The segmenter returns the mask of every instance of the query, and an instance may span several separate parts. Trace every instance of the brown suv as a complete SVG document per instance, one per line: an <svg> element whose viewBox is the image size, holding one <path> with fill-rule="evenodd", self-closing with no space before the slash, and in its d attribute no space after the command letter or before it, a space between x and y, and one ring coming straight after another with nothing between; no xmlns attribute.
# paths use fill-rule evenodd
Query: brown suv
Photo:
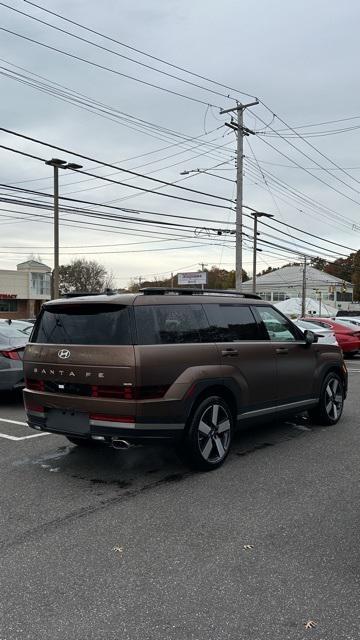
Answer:
<svg viewBox="0 0 360 640"><path fill-rule="evenodd" d="M24 362L26 385L24 396L29 425L33 428L63 434L76 445L90 445L101 439L121 448L155 439L181 439L192 463L203 469L216 468L224 461L229 451L234 427L251 420L295 414L308 410L320 424L334 424L340 419L347 388L347 373L341 351L337 346L316 343L315 334L302 331L271 305L255 295L182 289L144 289L139 294L103 295L56 300L45 304L37 321L25 353Z"/></svg>

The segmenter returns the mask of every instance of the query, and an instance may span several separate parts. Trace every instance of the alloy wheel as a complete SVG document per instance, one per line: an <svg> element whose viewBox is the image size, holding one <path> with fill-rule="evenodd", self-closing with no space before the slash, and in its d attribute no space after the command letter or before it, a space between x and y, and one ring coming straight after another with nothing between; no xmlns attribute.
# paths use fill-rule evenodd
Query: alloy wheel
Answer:
<svg viewBox="0 0 360 640"><path fill-rule="evenodd" d="M198 441L200 453L205 460L210 463L217 463L223 459L226 455L230 444L231 421L229 413L224 406L218 403L215 403L208 406L202 414L198 424Z"/></svg>
<svg viewBox="0 0 360 640"><path fill-rule="evenodd" d="M343 404L343 395L341 385L338 379L334 377L329 380L327 385L325 389L325 409L327 414L329 418L335 421L339 418L342 412Z"/></svg>

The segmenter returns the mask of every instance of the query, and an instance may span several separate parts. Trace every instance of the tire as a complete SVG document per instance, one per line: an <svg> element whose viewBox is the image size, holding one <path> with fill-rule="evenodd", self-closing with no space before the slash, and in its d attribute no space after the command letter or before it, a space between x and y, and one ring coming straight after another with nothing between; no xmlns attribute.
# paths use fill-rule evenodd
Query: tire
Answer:
<svg viewBox="0 0 360 640"><path fill-rule="evenodd" d="M74 437L72 436L66 436L67 440L71 443L78 446L85 448L90 448L95 446L99 444L99 441L95 441L91 439Z"/></svg>
<svg viewBox="0 0 360 640"><path fill-rule="evenodd" d="M325 378L322 385L319 402L318 406L309 413L313 421L324 426L328 426L336 424L340 419L342 414L344 402L344 388L343 383L339 375L334 372L330 372Z"/></svg>
<svg viewBox="0 0 360 640"><path fill-rule="evenodd" d="M191 417L184 445L187 460L193 468L200 470L207 471L215 469L221 466L225 460L229 452L232 438L234 420L230 409L226 401L219 396L210 396L199 403Z"/></svg>

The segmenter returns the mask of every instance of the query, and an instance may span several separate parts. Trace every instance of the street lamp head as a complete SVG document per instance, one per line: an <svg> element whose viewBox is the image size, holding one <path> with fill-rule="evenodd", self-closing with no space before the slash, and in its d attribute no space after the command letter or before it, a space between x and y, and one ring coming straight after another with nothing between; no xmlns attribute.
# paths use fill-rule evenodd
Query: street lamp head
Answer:
<svg viewBox="0 0 360 640"><path fill-rule="evenodd" d="M61 167L65 165L66 165L66 161L57 158L53 158L50 160L45 161L46 166L47 165L50 165L56 167Z"/></svg>
<svg viewBox="0 0 360 640"><path fill-rule="evenodd" d="M67 165L62 168L73 170L75 170L82 169L83 167L82 165L75 163L68 163Z"/></svg>
<svg viewBox="0 0 360 640"><path fill-rule="evenodd" d="M271 218L275 217L274 214L271 214L263 212L253 211L255 212L251 212L251 215L255 218L264 217Z"/></svg>

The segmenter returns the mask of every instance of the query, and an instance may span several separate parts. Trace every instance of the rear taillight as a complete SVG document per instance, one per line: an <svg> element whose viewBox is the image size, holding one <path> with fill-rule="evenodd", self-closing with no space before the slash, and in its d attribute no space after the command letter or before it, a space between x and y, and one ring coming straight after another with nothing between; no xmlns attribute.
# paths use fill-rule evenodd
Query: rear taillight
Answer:
<svg viewBox="0 0 360 640"><path fill-rule="evenodd" d="M44 391L45 389L45 384L43 380L33 379L26 379L25 383L27 388L31 390L40 391Z"/></svg>
<svg viewBox="0 0 360 640"><path fill-rule="evenodd" d="M98 398L104 398L125 399L130 400L135 399L134 388L130 386L103 386L93 385L91 388L91 396Z"/></svg>
<svg viewBox="0 0 360 640"><path fill-rule="evenodd" d="M0 355L6 358L14 360L21 360L21 358L18 350L16 349L12 349L14 350L8 350L0 351Z"/></svg>
<svg viewBox="0 0 360 640"><path fill-rule="evenodd" d="M135 420L134 416L118 416L107 414L103 414L99 413L101 414L90 414L89 418L93 421L94 421L116 422L121 423L135 423Z"/></svg>
<svg viewBox="0 0 360 640"><path fill-rule="evenodd" d="M169 385L143 386L144 387L122 386L107 386L93 385L91 388L91 396L98 398L109 398L129 400L157 399L163 397L169 388Z"/></svg>

